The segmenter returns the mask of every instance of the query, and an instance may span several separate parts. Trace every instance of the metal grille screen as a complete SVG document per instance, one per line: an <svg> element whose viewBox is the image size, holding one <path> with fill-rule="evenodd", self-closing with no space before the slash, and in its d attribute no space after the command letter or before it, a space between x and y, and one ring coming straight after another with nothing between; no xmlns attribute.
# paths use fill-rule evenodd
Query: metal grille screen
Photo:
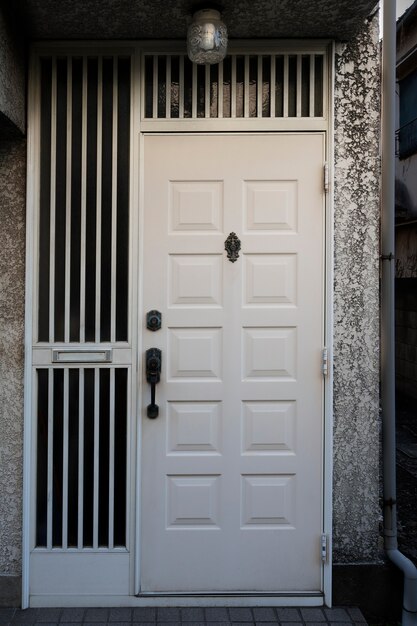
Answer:
<svg viewBox="0 0 417 626"><path fill-rule="evenodd" d="M127 368L88 367L84 368L37 368L37 442L38 446L36 472L36 547L51 548L104 548L111 549L126 546L127 437L128 373Z"/></svg>
<svg viewBox="0 0 417 626"><path fill-rule="evenodd" d="M41 59L40 70L40 197L39 222L38 342L128 341L128 239L131 69L129 57L92 57L49 57Z"/></svg>
<svg viewBox="0 0 417 626"><path fill-rule="evenodd" d="M144 63L145 77L145 96L144 119L209 118L283 118L287 117L310 118L321 118L323 114L324 90L324 54L231 55L218 65L196 66L184 55L146 55Z"/></svg>

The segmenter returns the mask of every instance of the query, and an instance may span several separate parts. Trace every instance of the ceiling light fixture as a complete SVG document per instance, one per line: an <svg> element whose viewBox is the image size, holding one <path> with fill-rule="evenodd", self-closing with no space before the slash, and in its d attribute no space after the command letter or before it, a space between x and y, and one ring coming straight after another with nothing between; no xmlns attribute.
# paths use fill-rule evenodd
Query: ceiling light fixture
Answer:
<svg viewBox="0 0 417 626"><path fill-rule="evenodd" d="M196 11L193 16L193 20L188 28L187 35L187 49L188 55L191 61L198 64L215 64L220 62L226 57L228 38L227 29L225 25L222 21L220 11L214 8L205 8Z"/></svg>

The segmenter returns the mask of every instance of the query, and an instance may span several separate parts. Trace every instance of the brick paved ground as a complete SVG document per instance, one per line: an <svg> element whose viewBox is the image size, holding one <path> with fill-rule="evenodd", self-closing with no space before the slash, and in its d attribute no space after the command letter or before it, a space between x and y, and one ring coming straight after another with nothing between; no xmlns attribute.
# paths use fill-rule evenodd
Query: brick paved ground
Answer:
<svg viewBox="0 0 417 626"><path fill-rule="evenodd" d="M70 608L28 609L24 611L17 609L0 609L0 626L8 625L13 626L54 626L58 624L64 626L134 626L302 626L354 626L367 624L361 613L357 608L273 608L265 607L243 608L232 607L199 608Z"/></svg>

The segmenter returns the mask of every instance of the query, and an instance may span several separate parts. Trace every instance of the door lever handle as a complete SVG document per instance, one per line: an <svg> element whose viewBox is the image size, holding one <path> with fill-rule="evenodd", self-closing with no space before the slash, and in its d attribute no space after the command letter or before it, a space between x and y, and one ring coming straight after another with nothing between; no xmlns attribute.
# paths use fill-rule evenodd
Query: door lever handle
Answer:
<svg viewBox="0 0 417 626"><path fill-rule="evenodd" d="M155 401L155 385L160 382L161 364L161 360L162 354L160 349L156 348L151 348L146 351L146 377L147 381L151 386L151 402L147 407L147 416L152 419L158 418L159 408Z"/></svg>

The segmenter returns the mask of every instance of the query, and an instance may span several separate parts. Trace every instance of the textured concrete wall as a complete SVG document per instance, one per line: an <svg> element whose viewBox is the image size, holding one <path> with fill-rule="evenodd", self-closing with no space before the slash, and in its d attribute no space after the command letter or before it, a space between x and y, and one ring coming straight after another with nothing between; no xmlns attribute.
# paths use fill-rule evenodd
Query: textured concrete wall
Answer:
<svg viewBox="0 0 417 626"><path fill-rule="evenodd" d="M24 283L25 239L25 197L26 151L25 139L0 142L0 382L0 572L0 576L18 576L21 570L22 487L23 389L24 353Z"/></svg>
<svg viewBox="0 0 417 626"><path fill-rule="evenodd" d="M378 556L379 482L379 195L379 130L380 126L378 21L376 15L373 20L366 22L357 38L346 45L340 43L336 48L335 113L335 277L334 289L335 311L334 346L334 560L341 563L377 560Z"/></svg>
<svg viewBox="0 0 417 626"><path fill-rule="evenodd" d="M0 10L0 129L2 135L12 135L16 129L21 132L25 132L25 61L24 44L18 33L18 27L13 24L13 20L5 11L4 6Z"/></svg>

